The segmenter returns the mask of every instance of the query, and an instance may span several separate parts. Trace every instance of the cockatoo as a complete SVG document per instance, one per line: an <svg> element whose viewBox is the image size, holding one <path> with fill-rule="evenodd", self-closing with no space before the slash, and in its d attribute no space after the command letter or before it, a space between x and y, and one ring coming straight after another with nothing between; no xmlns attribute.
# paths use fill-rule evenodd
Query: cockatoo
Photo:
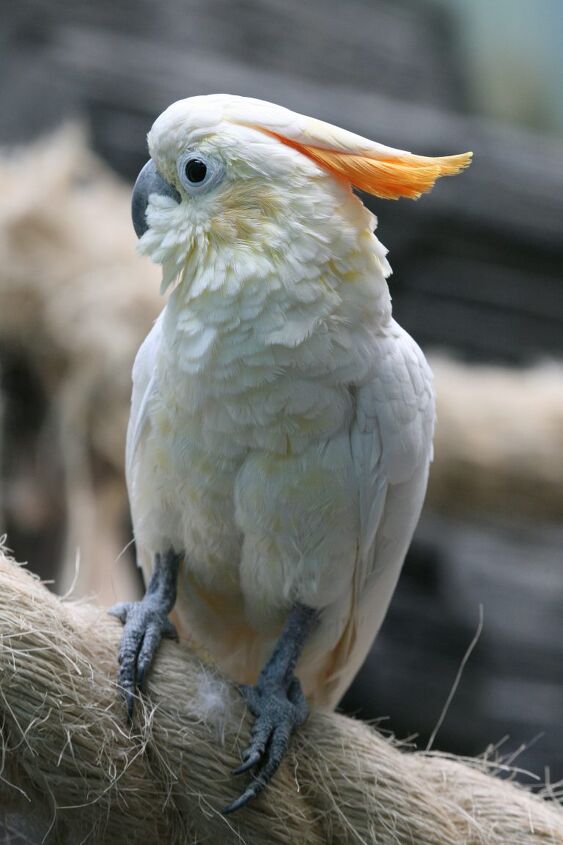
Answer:
<svg viewBox="0 0 563 845"><path fill-rule="evenodd" d="M267 102L230 95L210 95L176 101L157 118L148 135L150 158L135 183L131 212L141 251L162 266L162 293L169 292L168 302L136 355L126 453L127 480L137 553L148 587L144 599L112 609L124 624L118 677L130 713L162 637L179 633L204 648L219 669L238 683L255 720L239 773L256 768L253 781L224 811L239 809L265 787L284 757L292 731L305 720L309 707L334 708L359 668L383 620L422 507L430 464L435 411L430 369L415 341L393 320L387 278L391 271L385 249L373 233L377 222L351 188L355 187L381 198L420 197L441 176L458 173L469 164L471 154L431 158L384 146L332 125ZM176 628L167 616L174 606Z"/></svg>

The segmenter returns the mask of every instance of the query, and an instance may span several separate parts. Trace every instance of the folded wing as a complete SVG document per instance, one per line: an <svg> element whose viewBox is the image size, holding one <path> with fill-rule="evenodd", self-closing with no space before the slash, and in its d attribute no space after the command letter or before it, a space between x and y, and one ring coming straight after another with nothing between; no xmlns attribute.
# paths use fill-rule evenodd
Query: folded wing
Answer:
<svg viewBox="0 0 563 845"><path fill-rule="evenodd" d="M429 466L432 456L432 441L435 414L431 372L419 346L397 324L393 324L391 332L382 338L377 352L378 370L374 380L356 391L356 415L350 431L351 452L358 484L360 513L360 532L357 561L351 597L346 604L343 633L333 655L325 689L324 705L334 706L351 682L363 661L383 620L397 582L404 559L420 514L426 490Z"/></svg>

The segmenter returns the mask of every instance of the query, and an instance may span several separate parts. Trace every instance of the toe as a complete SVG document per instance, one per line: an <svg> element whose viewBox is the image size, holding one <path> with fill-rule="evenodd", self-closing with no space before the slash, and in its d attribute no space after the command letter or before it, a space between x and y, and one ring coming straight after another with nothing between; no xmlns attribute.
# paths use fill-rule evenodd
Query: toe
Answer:
<svg viewBox="0 0 563 845"><path fill-rule="evenodd" d="M248 746L242 753L243 765L237 769L237 773L244 771L256 764L260 759L264 753L266 747L274 728L272 721L267 713L259 716L255 721L250 730L250 741Z"/></svg>
<svg viewBox="0 0 563 845"><path fill-rule="evenodd" d="M131 602L120 602L107 609L107 613L119 619L122 623L126 622L129 611L131 607Z"/></svg>
<svg viewBox="0 0 563 845"><path fill-rule="evenodd" d="M245 700L248 707L253 714L253 715L258 716L260 712L260 692L255 686L244 684L239 685L239 690Z"/></svg>
<svg viewBox="0 0 563 845"><path fill-rule="evenodd" d="M118 678L118 684L126 701L128 713L131 719L134 706L135 693L137 686L137 670L138 656L142 646L145 633L143 627L136 622L132 612L129 617L124 629L118 656L119 667Z"/></svg>
<svg viewBox="0 0 563 845"><path fill-rule="evenodd" d="M267 747L266 762L255 777L253 781L241 796L223 811L229 813L239 809L262 792L275 774L286 754L291 733L291 725L284 723L274 730L274 732ZM237 774L246 771L263 758L264 747L260 752L256 751L240 768L233 773Z"/></svg>
<svg viewBox="0 0 563 845"><path fill-rule="evenodd" d="M275 727L275 723L272 718L272 712L266 708L263 712L258 715L251 729L251 740L249 745L242 754L243 762L233 773L238 775L247 771L261 761L270 738Z"/></svg>
<svg viewBox="0 0 563 845"><path fill-rule="evenodd" d="M129 693L133 694L137 685L137 655L139 644L137 644L130 639L126 643L122 645L118 656L118 660L120 665L118 676L118 683L123 692L126 699Z"/></svg>
<svg viewBox="0 0 563 845"><path fill-rule="evenodd" d="M162 637L161 627L157 623L153 622L147 626L136 660L136 676L137 684L140 690L144 692L146 674L151 666Z"/></svg>
<svg viewBox="0 0 563 845"><path fill-rule="evenodd" d="M176 636L176 629L163 613L155 612L152 608L144 606L142 602L128 604L124 612L118 605L115 609L115 614L125 612L127 616L118 657L120 667L118 680L127 704L128 714L132 716L137 689L143 692L145 685L145 680L163 636Z"/></svg>
<svg viewBox="0 0 563 845"><path fill-rule="evenodd" d="M124 689L124 698L126 707L127 715L127 720L130 726L132 724L136 698L135 689Z"/></svg>
<svg viewBox="0 0 563 845"><path fill-rule="evenodd" d="M284 725L276 730L268 747L266 762L254 779L240 797L223 809L223 814L229 814L238 810L247 804L264 790L279 767L286 753L291 732L290 728ZM250 767L250 757L249 760L236 770L235 774L245 771ZM252 762L253 766L261 759L262 753Z"/></svg>
<svg viewBox="0 0 563 845"><path fill-rule="evenodd" d="M133 715L136 696L136 688L135 665L134 661L124 659L121 664L117 679L121 694L125 704L129 723L131 723Z"/></svg>
<svg viewBox="0 0 563 845"><path fill-rule="evenodd" d="M279 767L287 751L293 726L287 723L283 723L274 730L274 732L268 747L266 762L257 775L257 779L261 785L261 790L267 785Z"/></svg>

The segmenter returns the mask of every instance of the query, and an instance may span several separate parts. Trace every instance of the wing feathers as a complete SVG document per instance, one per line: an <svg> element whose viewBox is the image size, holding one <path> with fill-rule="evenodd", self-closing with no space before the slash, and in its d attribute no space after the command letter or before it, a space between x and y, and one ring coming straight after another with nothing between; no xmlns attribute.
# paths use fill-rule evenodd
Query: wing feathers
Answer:
<svg viewBox="0 0 563 845"><path fill-rule="evenodd" d="M383 338L377 352L378 372L375 380L357 390L356 415L350 434L351 451L357 478L360 512L360 537L351 598L348 604L343 604L341 622L343 634L331 657L326 679L326 704L335 705L362 663L382 622L397 581L422 506L431 456L434 419L434 399L431 384L431 372L420 349L408 334L394 323L392 334Z"/></svg>
<svg viewBox="0 0 563 845"><path fill-rule="evenodd" d="M127 433L126 448L126 475L130 498L133 479L136 453L148 421L148 409L154 389L155 381L154 369L156 352L159 341L161 328L161 316L157 321L139 349L133 367L133 385L130 416Z"/></svg>

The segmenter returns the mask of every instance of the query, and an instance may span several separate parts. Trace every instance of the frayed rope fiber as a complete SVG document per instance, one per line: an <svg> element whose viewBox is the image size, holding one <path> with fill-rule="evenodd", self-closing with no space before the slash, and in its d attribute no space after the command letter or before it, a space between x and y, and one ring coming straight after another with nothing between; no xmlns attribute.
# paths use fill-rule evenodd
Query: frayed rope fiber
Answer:
<svg viewBox="0 0 563 845"><path fill-rule="evenodd" d="M26 827L29 842L147 845L155 843L286 843L309 845L332 843L375 843L382 845L529 845L536 843L563 843L563 809L558 805L488 773L484 761L463 762L437 755L407 752L362 723L334 714L313 714L296 736L287 759L266 792L249 807L226 819L219 810L241 791L242 782L230 774L248 737L249 721L237 690L183 645L163 642L150 678L145 703L139 703L133 727L128 728L114 679L121 626L97 607L57 599L29 573L0 553L0 720L2 736L0 802L5 822Z"/></svg>

